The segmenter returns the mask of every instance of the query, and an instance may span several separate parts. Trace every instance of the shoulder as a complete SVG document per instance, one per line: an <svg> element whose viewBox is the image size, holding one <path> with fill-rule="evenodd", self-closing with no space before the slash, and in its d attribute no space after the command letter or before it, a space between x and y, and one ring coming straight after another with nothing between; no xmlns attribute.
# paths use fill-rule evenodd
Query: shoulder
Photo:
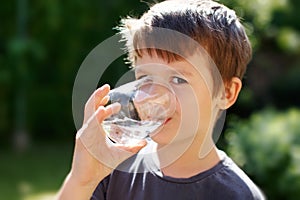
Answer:
<svg viewBox="0 0 300 200"><path fill-rule="evenodd" d="M215 185L215 189L218 190L218 193L225 194L230 196L230 199L251 199L258 200L265 199L261 191L249 177L233 162L231 158L228 157L225 153L221 151L222 159L221 163L219 164L223 166L220 169L211 175L213 176L209 177L212 178Z"/></svg>

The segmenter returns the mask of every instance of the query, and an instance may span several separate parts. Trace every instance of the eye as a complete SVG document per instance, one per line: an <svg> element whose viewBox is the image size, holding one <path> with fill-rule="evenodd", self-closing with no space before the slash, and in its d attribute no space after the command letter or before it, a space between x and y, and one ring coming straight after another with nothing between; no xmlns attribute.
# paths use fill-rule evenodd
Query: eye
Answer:
<svg viewBox="0 0 300 200"><path fill-rule="evenodd" d="M138 80L142 79L148 76L146 75L137 75L136 78Z"/></svg>
<svg viewBox="0 0 300 200"><path fill-rule="evenodd" d="M171 82L175 84L184 84L188 82L184 79L179 77L178 77L175 76L171 78Z"/></svg>
<svg viewBox="0 0 300 200"><path fill-rule="evenodd" d="M139 80L143 82L143 84L149 83L153 82L153 78L152 80L151 76L147 75L138 75L140 76L136 76L136 80Z"/></svg>

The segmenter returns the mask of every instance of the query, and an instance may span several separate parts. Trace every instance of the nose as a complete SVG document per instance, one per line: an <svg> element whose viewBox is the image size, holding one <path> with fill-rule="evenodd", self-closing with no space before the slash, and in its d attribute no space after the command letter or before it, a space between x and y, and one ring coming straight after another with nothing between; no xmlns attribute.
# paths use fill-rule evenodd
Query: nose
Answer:
<svg viewBox="0 0 300 200"><path fill-rule="evenodd" d="M156 104L162 104L160 105L166 104L171 97L170 96L172 92L167 88L164 86L154 83L148 83L139 87L135 95L134 100L135 103L141 103L149 101L156 102Z"/></svg>
<svg viewBox="0 0 300 200"><path fill-rule="evenodd" d="M175 99L173 92L167 87L163 85L155 83L148 83L146 84L141 86L137 91L133 101L141 119L144 120L158 119L163 120L165 119L172 114L175 108L175 102L174 97Z"/></svg>

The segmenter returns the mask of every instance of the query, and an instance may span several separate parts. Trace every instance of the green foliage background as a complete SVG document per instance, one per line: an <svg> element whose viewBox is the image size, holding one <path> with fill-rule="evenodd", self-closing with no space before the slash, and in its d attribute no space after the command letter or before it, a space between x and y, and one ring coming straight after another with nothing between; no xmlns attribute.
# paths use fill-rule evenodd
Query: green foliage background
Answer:
<svg viewBox="0 0 300 200"><path fill-rule="evenodd" d="M226 138L229 143L227 149L232 158L250 175L266 194L269 199L285 199L294 200L299 199L300 195L300 125L299 121L300 117L300 109L292 108L279 112L270 108L268 108L262 111L253 113L249 119L241 120L231 120L231 124L227 131Z"/></svg>
<svg viewBox="0 0 300 200"><path fill-rule="evenodd" d="M122 0L111 0L107 1L99 0L67 0L63 1L55 0L15 0L1 2L0 11L0 155L29 152L29 156L34 146L41 144L63 144L72 142L76 131L72 116L72 89L76 74L82 61L94 47L116 32L111 28L116 26L121 18L129 14L137 17L147 9L148 5L137 0L126 1ZM228 112L229 117L226 124L230 129L219 141L220 146L228 151L260 185L272 199L290 199L287 194L299 195L293 188L285 186L280 180L295 182L299 186L299 172L292 170L290 165L286 165L285 171L281 171L276 166L286 162L290 163L293 156L299 157L299 142L285 138L300 138L299 126L284 125L277 135L272 135L273 129L283 123L289 124L288 120L291 112L285 115L280 113L293 107L297 110L300 105L300 16L297 12L300 8L300 1L294 0L220 0L220 2L236 10L246 27L254 49L253 59L249 65L246 77L243 81L244 87L236 104ZM105 82L112 83L128 69L121 58L115 61L100 84ZM271 143L260 143L260 136L269 137L264 140ZM255 156L247 155L248 151L257 152ZM264 111L266 107L272 107L274 111ZM247 151L242 157L235 153ZM279 144L278 152L271 148ZM268 131L263 136L258 133ZM268 155L269 160L261 157ZM252 134L252 130L256 130L256 134ZM295 160L299 168L299 160ZM270 162L275 166L270 168ZM249 167L250 163L256 167ZM69 148L70 154L73 149Z"/></svg>

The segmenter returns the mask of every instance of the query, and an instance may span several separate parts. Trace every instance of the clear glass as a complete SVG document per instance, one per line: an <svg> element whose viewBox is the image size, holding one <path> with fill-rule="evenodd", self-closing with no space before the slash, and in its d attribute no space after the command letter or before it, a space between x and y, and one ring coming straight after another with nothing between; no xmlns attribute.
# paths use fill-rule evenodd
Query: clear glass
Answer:
<svg viewBox="0 0 300 200"><path fill-rule="evenodd" d="M175 111L175 103L176 101L174 93L170 86L162 81L158 81L151 77L146 77L123 85L110 91L109 96L110 96L110 100L108 104L116 103L117 102L121 104L121 110L103 121L102 126L108 137L113 141L117 143L124 144L136 143L159 130Z"/></svg>

